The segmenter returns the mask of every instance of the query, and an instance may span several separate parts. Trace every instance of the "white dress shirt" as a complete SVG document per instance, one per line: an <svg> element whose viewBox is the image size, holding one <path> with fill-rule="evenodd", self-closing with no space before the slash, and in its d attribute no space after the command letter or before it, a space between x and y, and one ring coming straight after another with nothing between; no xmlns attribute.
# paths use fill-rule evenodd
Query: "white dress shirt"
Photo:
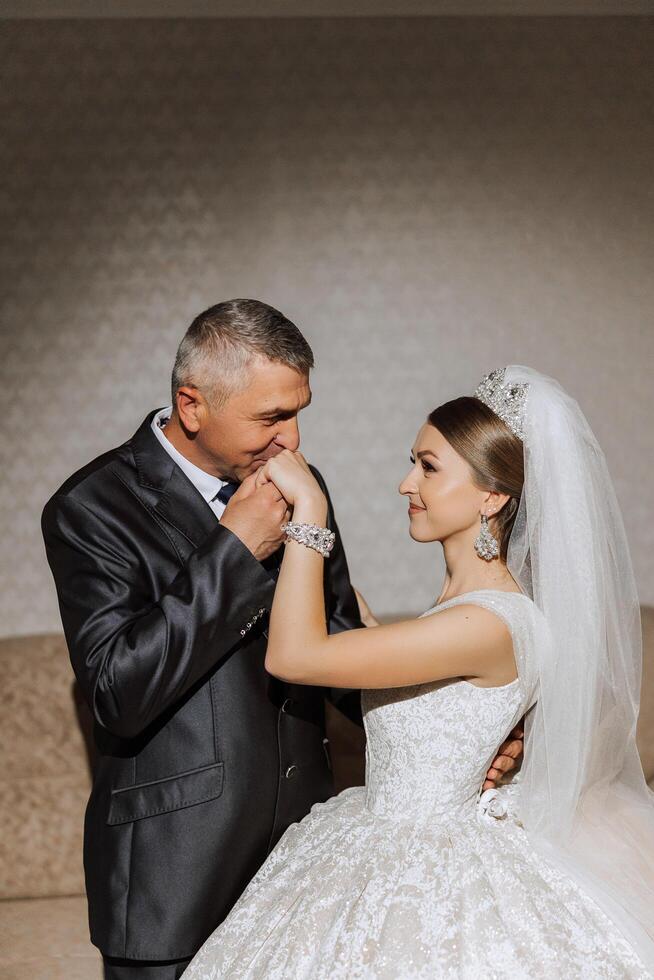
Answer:
<svg viewBox="0 0 654 980"><path fill-rule="evenodd" d="M177 450L165 435L163 428L172 415L172 407L166 407L156 413L152 421L152 428L156 437L167 452L177 464L209 505L219 520L227 506L215 497L218 492L228 481L223 480L205 471L191 462Z"/></svg>

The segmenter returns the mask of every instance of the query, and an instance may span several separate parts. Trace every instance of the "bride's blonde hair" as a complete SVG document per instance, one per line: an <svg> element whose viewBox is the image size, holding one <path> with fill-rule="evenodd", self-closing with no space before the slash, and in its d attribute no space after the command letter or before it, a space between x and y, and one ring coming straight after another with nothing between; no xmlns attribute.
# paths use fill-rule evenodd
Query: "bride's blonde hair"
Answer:
<svg viewBox="0 0 654 980"><path fill-rule="evenodd" d="M482 402L474 397L464 396L445 403L434 410L428 417L428 422L438 430L453 448L469 464L473 482L479 489L493 491L508 495L510 499L491 521L491 528L500 545L500 558L506 562L509 541L524 483L524 459L522 442L500 418Z"/></svg>

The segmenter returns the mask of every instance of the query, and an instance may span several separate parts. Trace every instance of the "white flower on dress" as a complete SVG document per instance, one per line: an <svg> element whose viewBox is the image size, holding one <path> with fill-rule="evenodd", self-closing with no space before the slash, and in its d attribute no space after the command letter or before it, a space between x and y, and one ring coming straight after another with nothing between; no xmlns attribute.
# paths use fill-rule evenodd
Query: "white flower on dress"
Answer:
<svg viewBox="0 0 654 980"><path fill-rule="evenodd" d="M506 817L508 811L506 803L499 791L494 787L483 792L479 798L477 806L477 817L480 822L485 823L493 824L495 820L500 820Z"/></svg>

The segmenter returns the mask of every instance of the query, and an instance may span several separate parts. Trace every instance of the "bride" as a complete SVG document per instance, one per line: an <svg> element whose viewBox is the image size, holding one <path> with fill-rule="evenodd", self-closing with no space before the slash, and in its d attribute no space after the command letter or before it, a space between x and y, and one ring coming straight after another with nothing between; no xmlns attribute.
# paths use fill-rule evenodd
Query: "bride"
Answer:
<svg viewBox="0 0 654 980"><path fill-rule="evenodd" d="M294 510L271 616L266 666L272 674L296 683L361 688L367 737L366 786L347 789L290 827L225 920L202 947L183 976L187 980L258 978L393 978L642 978L654 976L654 810L637 755L634 736L640 685L639 608L621 517L603 455L578 405L554 381L527 368L512 366L487 376L474 393L436 408L416 437L410 471L399 490L409 501L410 533L415 540L443 544L447 572L438 604L417 620L327 635L323 599L323 568L331 543L325 498L302 456L285 451L262 467L257 480L272 482ZM512 787L483 791L483 779L496 747L526 713L524 764Z"/></svg>

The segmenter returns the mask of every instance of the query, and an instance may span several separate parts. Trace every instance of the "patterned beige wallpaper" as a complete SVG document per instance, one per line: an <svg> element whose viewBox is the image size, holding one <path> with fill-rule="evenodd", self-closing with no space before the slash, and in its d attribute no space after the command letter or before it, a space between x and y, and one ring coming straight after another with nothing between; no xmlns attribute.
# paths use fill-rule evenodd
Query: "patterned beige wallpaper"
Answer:
<svg viewBox="0 0 654 980"><path fill-rule="evenodd" d="M73 21L5 23L0 41L2 137L0 191L3 421L0 556L0 634L53 630L60 624L37 525L42 503L61 481L84 462L130 435L149 409L166 403L170 366L178 340L194 313L222 298L253 295L279 306L304 329L316 351L315 402L304 418L304 448L330 482L356 581L380 613L426 608L439 582L436 553L407 539L405 508L396 493L415 431L434 404L471 389L484 371L506 362L527 363L556 376L578 396L605 448L625 513L643 599L654 603L654 533L651 515L654 217L654 72L652 19L578 18L413 19L390 20Z"/></svg>

